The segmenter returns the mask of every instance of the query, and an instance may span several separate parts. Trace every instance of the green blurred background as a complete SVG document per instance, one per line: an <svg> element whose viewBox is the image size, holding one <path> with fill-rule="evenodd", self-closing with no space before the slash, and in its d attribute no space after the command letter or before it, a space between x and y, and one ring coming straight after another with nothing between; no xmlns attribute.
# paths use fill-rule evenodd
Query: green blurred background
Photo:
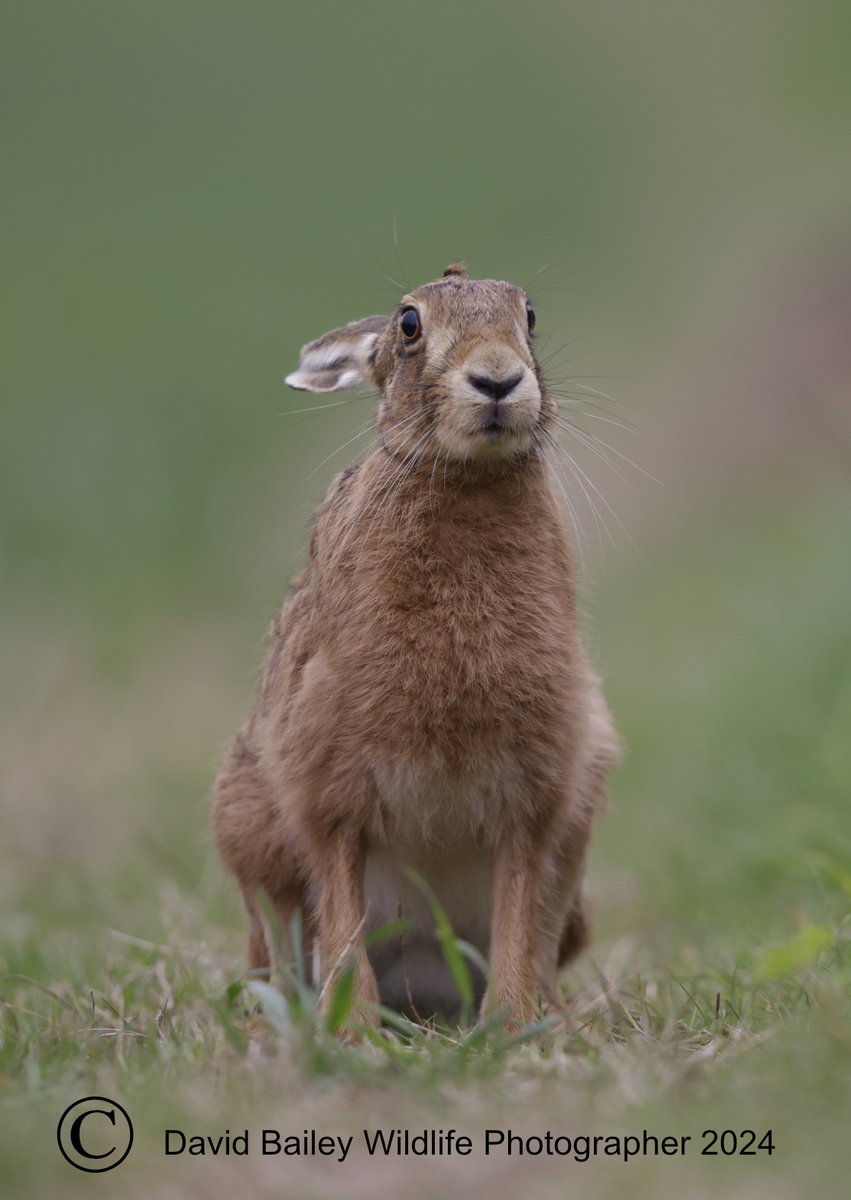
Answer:
<svg viewBox="0 0 851 1200"><path fill-rule="evenodd" d="M584 443L567 447L600 494L601 532L577 479L564 474L585 526L588 632L628 749L594 853L601 947L627 936L662 957L686 948L769 942L837 914L824 871L848 869L851 749L851 8L845 3L427 3L30 2L4 4L0 27L2 142L0 529L4 618L0 638L3 845L0 940L7 968L45 981L97 968L105 926L156 941L196 908L217 951L235 967L242 952L241 912L209 845L205 800L223 747L251 700L266 625L302 555L311 511L329 480L369 438L344 446L371 416L369 397L313 414L282 382L306 339L397 302L395 277L416 286L461 257L473 273L528 285L553 373L614 395L593 417L580 397L576 419L608 442L610 465Z"/></svg>

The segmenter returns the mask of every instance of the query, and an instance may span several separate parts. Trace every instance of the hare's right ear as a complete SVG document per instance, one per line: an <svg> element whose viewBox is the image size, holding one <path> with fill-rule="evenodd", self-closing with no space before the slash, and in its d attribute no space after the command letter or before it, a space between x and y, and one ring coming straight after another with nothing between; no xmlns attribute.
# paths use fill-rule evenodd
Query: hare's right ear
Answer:
<svg viewBox="0 0 851 1200"><path fill-rule="evenodd" d="M285 377L285 382L294 389L316 392L331 392L351 388L362 382L375 383L374 369L375 353L378 339L390 319L385 316L374 316L350 323L307 344L301 350L298 369Z"/></svg>

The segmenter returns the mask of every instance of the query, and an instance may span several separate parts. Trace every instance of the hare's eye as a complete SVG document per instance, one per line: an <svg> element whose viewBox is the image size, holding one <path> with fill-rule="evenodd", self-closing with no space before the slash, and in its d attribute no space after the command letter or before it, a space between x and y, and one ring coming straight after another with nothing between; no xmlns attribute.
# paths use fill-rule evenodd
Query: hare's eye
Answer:
<svg viewBox="0 0 851 1200"><path fill-rule="evenodd" d="M412 308L408 308L401 314L400 323L403 335L406 341L411 342L417 339L421 332L421 325L419 315L416 310Z"/></svg>
<svg viewBox="0 0 851 1200"><path fill-rule="evenodd" d="M526 307L528 331L532 333L535 327L536 319L535 313L531 306L527 303Z"/></svg>

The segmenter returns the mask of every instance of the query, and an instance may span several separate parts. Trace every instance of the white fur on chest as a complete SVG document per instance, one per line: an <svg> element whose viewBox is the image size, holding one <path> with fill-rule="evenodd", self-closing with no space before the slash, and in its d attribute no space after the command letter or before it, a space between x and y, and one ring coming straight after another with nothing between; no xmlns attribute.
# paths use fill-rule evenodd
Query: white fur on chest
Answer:
<svg viewBox="0 0 851 1200"><path fill-rule="evenodd" d="M392 847L397 858L407 859L411 866L440 852L455 856L485 851L493 848L495 831L502 827L503 810L519 792L519 769L503 755L482 756L469 762L462 773L447 771L437 756L433 762L416 761L400 756L383 756L372 761L371 770L377 793L377 802L368 832L368 843L376 848Z"/></svg>

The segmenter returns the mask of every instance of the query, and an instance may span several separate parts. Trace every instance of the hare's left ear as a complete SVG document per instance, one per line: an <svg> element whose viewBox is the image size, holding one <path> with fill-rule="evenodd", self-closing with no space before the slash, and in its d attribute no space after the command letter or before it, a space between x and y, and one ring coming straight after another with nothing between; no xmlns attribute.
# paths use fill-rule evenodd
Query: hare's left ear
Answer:
<svg viewBox="0 0 851 1200"><path fill-rule="evenodd" d="M307 344L301 350L298 369L285 377L285 382L294 389L316 392L331 392L351 388L362 382L374 383L374 366L376 345L389 320L387 316L374 316L350 323L341 328L334 330Z"/></svg>

